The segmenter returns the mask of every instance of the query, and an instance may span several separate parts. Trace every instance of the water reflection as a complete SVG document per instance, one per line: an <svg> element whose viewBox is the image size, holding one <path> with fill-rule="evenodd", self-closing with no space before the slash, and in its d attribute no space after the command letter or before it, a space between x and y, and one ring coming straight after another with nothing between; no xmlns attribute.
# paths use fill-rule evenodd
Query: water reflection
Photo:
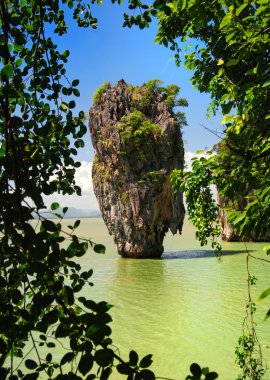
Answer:
<svg viewBox="0 0 270 380"><path fill-rule="evenodd" d="M166 252L162 255L161 259L190 259L201 258L212 257L216 257L213 252L213 250L187 250L185 251L181 251L171 252L173 251ZM231 255L241 254L242 253L246 253L246 250L223 250L222 252L222 256L220 257ZM253 252L255 250L249 250L249 252Z"/></svg>

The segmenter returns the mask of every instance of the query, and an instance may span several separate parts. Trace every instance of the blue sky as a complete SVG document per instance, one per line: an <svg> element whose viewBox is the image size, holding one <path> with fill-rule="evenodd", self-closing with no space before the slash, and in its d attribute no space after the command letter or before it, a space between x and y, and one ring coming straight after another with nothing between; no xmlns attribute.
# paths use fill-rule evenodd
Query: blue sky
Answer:
<svg viewBox="0 0 270 380"><path fill-rule="evenodd" d="M69 29L68 34L56 40L60 50L70 49L70 55L67 67L67 75L70 80L79 79L80 83L78 87L82 96L76 99L77 105L77 111L81 109L87 113L92 103L92 97L96 88L107 80L113 84L122 79L133 85L139 85L154 78L159 78L167 85L174 83L181 87L180 96L187 98L190 107L184 109L187 117L188 126L184 128L183 135L186 151L189 157L198 150L210 147L217 142L217 138L211 133L203 128L202 124L213 130L220 129L220 122L221 118L219 115L207 121L206 116L207 108L210 102L209 95L200 93L191 86L190 78L192 73L182 67L177 68L174 62L174 53L169 49L154 43L157 26L155 22L149 28L142 30L136 27L130 29L122 27L125 6L111 5L109 0L101 6L92 7L93 15L98 18L98 30L78 28L69 16ZM78 158L83 162L84 170L80 169L86 175L86 168L91 169L91 163L93 159L93 151L89 134L84 137L85 143L85 148L80 150ZM78 180L86 184L90 179L79 175ZM80 208L83 203L74 205ZM70 202L66 200L68 207ZM93 208L89 206L84 208ZM91 200L95 203L94 198Z"/></svg>

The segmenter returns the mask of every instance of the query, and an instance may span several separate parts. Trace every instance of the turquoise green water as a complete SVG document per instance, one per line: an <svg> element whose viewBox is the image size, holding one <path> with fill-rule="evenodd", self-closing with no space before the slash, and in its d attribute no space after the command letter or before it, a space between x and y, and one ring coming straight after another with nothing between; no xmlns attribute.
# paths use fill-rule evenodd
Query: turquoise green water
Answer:
<svg viewBox="0 0 270 380"><path fill-rule="evenodd" d="M195 361L204 366L208 366L220 374L220 379L227 380L234 379L239 371L235 363L234 350L242 330L242 322L245 314L246 286L246 262L245 245L241 243L223 243L224 254L220 262L214 257L209 249L201 248L194 238L194 230L186 220L182 235L173 236L169 233L164 242L165 252L160 260L141 260L123 259L117 254L112 239L108 234L102 220L96 219L82 219L78 234L106 245L108 253L99 256L91 251L82 259L84 269L92 267L94 271L93 281L95 286L86 290L87 295L97 300L105 300L114 305L112 312L113 321L112 326L114 343L120 350L122 357L127 358L130 349L134 349L142 356L152 352L154 361L153 368L158 376L174 379L184 379L188 372L189 365ZM257 304L256 320L258 333L268 365L270 364L270 353L266 346L270 344L269 322L262 322L269 303L265 301ZM252 259L250 266L251 271L259 280L253 291L255 300L262 291L269 286L269 263ZM265 243L249 243L247 248L257 257L265 257L261 250ZM266 374L265 379L270 379L270 375Z"/></svg>

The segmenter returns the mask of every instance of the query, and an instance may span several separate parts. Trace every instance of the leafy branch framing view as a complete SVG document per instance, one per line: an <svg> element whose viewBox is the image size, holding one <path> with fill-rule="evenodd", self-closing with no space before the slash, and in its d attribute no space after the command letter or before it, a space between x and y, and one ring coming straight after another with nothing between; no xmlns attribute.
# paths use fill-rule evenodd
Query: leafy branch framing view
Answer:
<svg viewBox="0 0 270 380"><path fill-rule="evenodd" d="M80 1L36 0L0 0L0 44L1 66L0 163L1 167L0 258L0 379L20 379L31 380L44 377L52 379L108 379L114 367L129 380L154 379L156 375L148 368L152 361L150 354L139 360L138 354L132 350L127 360L123 360L112 347L109 306L106 302L96 302L78 295L83 286L91 286L92 270L84 271L76 261L91 247L98 253L104 253L103 245L80 239L75 234L79 220L64 234L61 222L64 215L57 213L58 204L52 204L51 209L59 219L55 222L42 217L41 211L44 207L42 196L56 193L80 195L80 189L74 181L75 170L81 165L75 159L77 149L84 146L83 136L86 132L84 111L75 116L72 111L75 107L74 97L79 97L78 80L68 81L65 67L70 52L59 52L52 38L46 34L46 25L50 25L56 35L61 36L67 32L65 12L72 11L78 26L97 28L97 20L91 13L90 5ZM156 0L150 5L137 0L129 0L130 15L124 14L124 27L138 25L141 29L147 27L155 16L158 21L157 42L174 50L177 64L183 59L187 68L193 70L193 84L199 91L211 93L212 101L211 108L214 113L220 107L224 116L225 136L216 153L207 160L199 159L193 162L193 173L175 173L173 180L176 187L181 182L181 190L196 189L200 202L188 196L188 206L198 230L197 236L203 244L210 237L214 238L213 247L220 250L216 240L219 230L215 222L218 207L211 201L210 184L215 183L221 196L232 201L230 220L239 235L251 239L250 233L267 234L270 228L270 175L269 171L270 81L269 77L270 9L268 0L240 1ZM257 359L252 357L256 343L253 326L252 334L241 337L238 360L243 372L241 379L261 379L264 372ZM215 379L218 375L193 363L189 379ZM68 342L69 350L57 362L50 351L62 339ZM183 57L179 42L191 45ZM244 196L248 200L243 208L239 208L239 198ZM32 221L34 213L40 221L35 227ZM260 298L269 295L269 288ZM253 280L249 274L249 287ZM91 4L103 2L92 0ZM202 174L205 180L202 187Z"/></svg>

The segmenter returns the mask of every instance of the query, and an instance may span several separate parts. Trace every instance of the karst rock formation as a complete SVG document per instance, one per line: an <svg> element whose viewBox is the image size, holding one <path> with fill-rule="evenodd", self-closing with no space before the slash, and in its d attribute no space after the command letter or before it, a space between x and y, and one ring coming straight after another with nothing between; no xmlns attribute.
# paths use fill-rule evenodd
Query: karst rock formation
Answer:
<svg viewBox="0 0 270 380"><path fill-rule="evenodd" d="M174 194L170 180L170 175L173 169L182 169L184 164L184 154L182 136L177 119L172 111L171 98L166 91L149 84L141 87L134 87L121 80L115 85L105 84L94 94L94 103L89 112L89 126L95 153L92 171L94 191L98 201L104 221L117 246L118 252L123 257L143 258L150 257L160 257L163 251L163 240L166 233L169 229L174 233L181 232L185 211L181 194Z"/></svg>
<svg viewBox="0 0 270 380"><path fill-rule="evenodd" d="M253 231L249 231L248 233L240 235L234 230L233 226L229 223L228 218L228 207L232 211L240 211L244 210L248 203L252 201L252 198L247 198L242 195L242 199L235 200L233 202L227 198L223 197L218 194L219 213L219 217L221 226L221 237L223 241L232 242L242 241L263 242L270 242L270 233L260 233Z"/></svg>

